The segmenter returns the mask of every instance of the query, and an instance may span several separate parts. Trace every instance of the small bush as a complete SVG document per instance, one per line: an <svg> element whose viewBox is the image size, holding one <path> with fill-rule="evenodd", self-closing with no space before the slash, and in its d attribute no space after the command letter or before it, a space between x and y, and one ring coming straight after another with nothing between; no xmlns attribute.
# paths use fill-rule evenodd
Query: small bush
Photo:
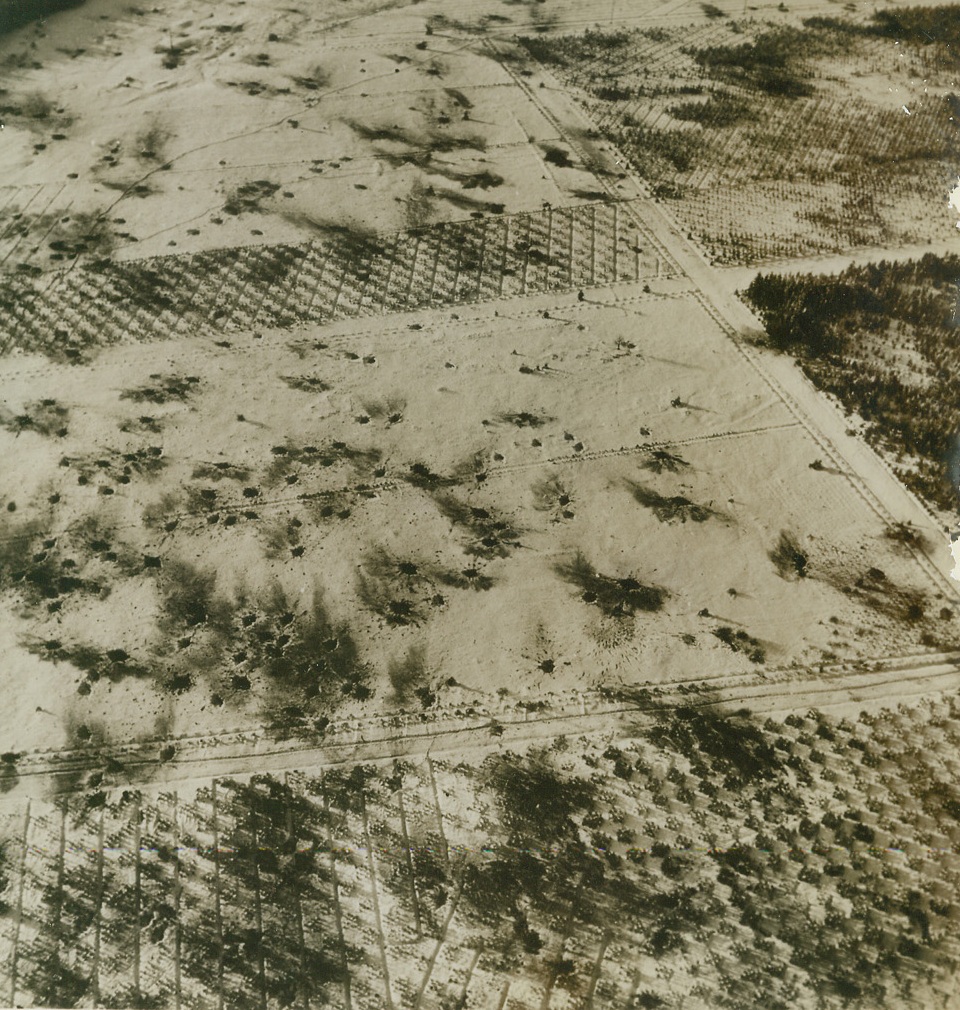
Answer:
<svg viewBox="0 0 960 1010"><path fill-rule="evenodd" d="M544 160L548 163L560 168L572 167L572 163L569 153L564 149L553 146L548 146L544 148Z"/></svg>
<svg viewBox="0 0 960 1010"><path fill-rule="evenodd" d="M677 455L662 449L655 449L641 462L641 466L656 473L667 471L675 473L689 467L689 463Z"/></svg>
<svg viewBox="0 0 960 1010"><path fill-rule="evenodd" d="M264 180L257 180L240 185L229 197L223 207L225 212L235 216L245 212L260 212L260 201L272 197L280 188L279 184Z"/></svg>
<svg viewBox="0 0 960 1010"><path fill-rule="evenodd" d="M741 629L736 631L728 626L721 626L713 630L713 635L734 652L746 654L750 661L757 664L763 664L766 660L766 654L761 642Z"/></svg>

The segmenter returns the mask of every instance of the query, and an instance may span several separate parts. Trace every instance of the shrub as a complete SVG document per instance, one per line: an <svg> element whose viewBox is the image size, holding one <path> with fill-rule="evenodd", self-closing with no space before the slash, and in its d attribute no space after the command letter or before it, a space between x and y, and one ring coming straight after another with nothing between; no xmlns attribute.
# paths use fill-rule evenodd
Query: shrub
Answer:
<svg viewBox="0 0 960 1010"><path fill-rule="evenodd" d="M157 404L163 404L171 401L184 402L195 390L200 381L197 376L182 376L174 374L163 374L155 373L150 375L151 382L120 392L120 399L140 403L147 402Z"/></svg>

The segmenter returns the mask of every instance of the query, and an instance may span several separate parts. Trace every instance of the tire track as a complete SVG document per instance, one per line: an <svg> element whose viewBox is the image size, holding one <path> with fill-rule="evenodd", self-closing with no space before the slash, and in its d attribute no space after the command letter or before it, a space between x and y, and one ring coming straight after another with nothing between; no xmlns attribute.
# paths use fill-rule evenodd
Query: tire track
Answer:
<svg viewBox="0 0 960 1010"><path fill-rule="evenodd" d="M177 739L177 759L161 766L156 761L156 747L143 741L106 751L75 750L28 755L19 770L22 782L36 782L30 793L59 795L76 791L77 773L102 768L108 754L125 765L124 785L139 784L170 788L176 783L269 770L279 772L297 768L351 766L360 762L383 764L413 754L452 753L530 742L563 734L605 732L619 719L643 717L682 707L747 707L756 712L805 712L812 708L883 701L894 686L898 699L960 688L960 652L923 657L919 663L909 657L870 671L855 669L836 674L792 670L775 679L756 673L717 675L712 678L625 687L620 690L549 699L551 707L535 712L505 707L466 714L448 711L427 726L415 717L332 723L321 739L291 746L272 740L267 727L212 736Z"/></svg>
<svg viewBox="0 0 960 1010"><path fill-rule="evenodd" d="M742 684L763 684L796 683L798 674L816 675L819 679L859 676L895 670L908 671L960 663L960 649L941 653L911 653L854 660L844 660L802 667L786 664L776 667L767 667L762 671L724 672L686 677L668 681L641 683L635 688L664 692L708 688L715 691ZM225 741L247 739L258 733L265 734L280 728L276 723L257 726L238 726L213 734L183 735L173 738L162 736L142 739L132 744L120 745L111 752L121 756L149 746L154 747L173 739L182 747L189 746L199 749ZM401 711L397 713L332 721L326 731L327 735L354 733L377 727L423 726L421 713ZM592 699L604 703L619 689L615 688L575 689L549 694L555 709L574 709L581 714L587 714L586 703ZM442 722L461 710L472 707L484 717L516 713L518 706L539 700L525 696L511 705L504 702L488 710L483 702L460 702L433 708L442 718L433 721ZM39 748L23 754L20 759L26 761L86 755L101 757L109 752L101 747ZM497 696L489 696L491 701L499 700Z"/></svg>
<svg viewBox="0 0 960 1010"><path fill-rule="evenodd" d="M556 466L573 466L605 459L634 456L660 449L684 446L707 442L750 437L800 427L799 421L746 429L732 429L672 440L658 440L614 448L595 450L487 468L487 481ZM292 495L255 499L218 500L215 511L222 514L239 515L246 511L271 511L311 502L319 502L342 495L376 496L385 493L417 489L401 478L342 484L314 491L302 492ZM210 511L199 508L167 512L168 521L184 522L203 518ZM451 487L473 487L473 477L452 478ZM7 544L22 541L23 534L11 533L0 538L0 543ZM115 523L116 530L142 529L142 522Z"/></svg>

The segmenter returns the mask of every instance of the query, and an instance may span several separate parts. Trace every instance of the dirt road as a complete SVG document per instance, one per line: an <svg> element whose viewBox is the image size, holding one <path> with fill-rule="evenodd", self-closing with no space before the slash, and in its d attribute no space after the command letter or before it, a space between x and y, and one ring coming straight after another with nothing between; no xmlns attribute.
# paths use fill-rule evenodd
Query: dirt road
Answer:
<svg viewBox="0 0 960 1010"><path fill-rule="evenodd" d="M654 691L566 693L527 707L513 699L495 699L432 714L401 714L332 723L322 735L311 739L284 738L271 729L176 739L174 757L161 763L157 756L167 741L130 744L113 748L50 752L27 756L18 766L19 778L5 799L19 804L26 796L45 797L84 790L87 774L102 771L110 759L116 769L103 777L107 788L115 775L117 787L161 788L223 776L390 762L397 758L428 754L480 754L564 735L603 733L617 735L651 723L658 713L679 707L720 706L728 710L747 709L758 716L777 716L814 709L850 715L888 705L892 690L900 701L960 688L960 652L920 656L909 656L852 667L848 665L805 676L786 670L661 685Z"/></svg>

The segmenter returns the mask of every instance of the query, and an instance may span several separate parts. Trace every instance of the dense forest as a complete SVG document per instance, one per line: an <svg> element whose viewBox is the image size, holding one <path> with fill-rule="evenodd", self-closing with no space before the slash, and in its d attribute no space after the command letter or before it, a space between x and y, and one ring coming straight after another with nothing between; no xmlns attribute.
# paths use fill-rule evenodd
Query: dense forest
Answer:
<svg viewBox="0 0 960 1010"><path fill-rule="evenodd" d="M895 457L899 476L915 491L942 510L957 508L957 440L960 429L960 378L957 371L960 343L956 319L960 257L928 254L917 261L854 266L835 276L759 274L744 293L764 323L770 345L795 355L808 376L821 389L836 396L848 412L857 412L868 424L868 434L877 446Z"/></svg>
<svg viewBox="0 0 960 1010"><path fill-rule="evenodd" d="M80 6L85 0L0 0L0 34L11 31L23 25L56 12Z"/></svg>

